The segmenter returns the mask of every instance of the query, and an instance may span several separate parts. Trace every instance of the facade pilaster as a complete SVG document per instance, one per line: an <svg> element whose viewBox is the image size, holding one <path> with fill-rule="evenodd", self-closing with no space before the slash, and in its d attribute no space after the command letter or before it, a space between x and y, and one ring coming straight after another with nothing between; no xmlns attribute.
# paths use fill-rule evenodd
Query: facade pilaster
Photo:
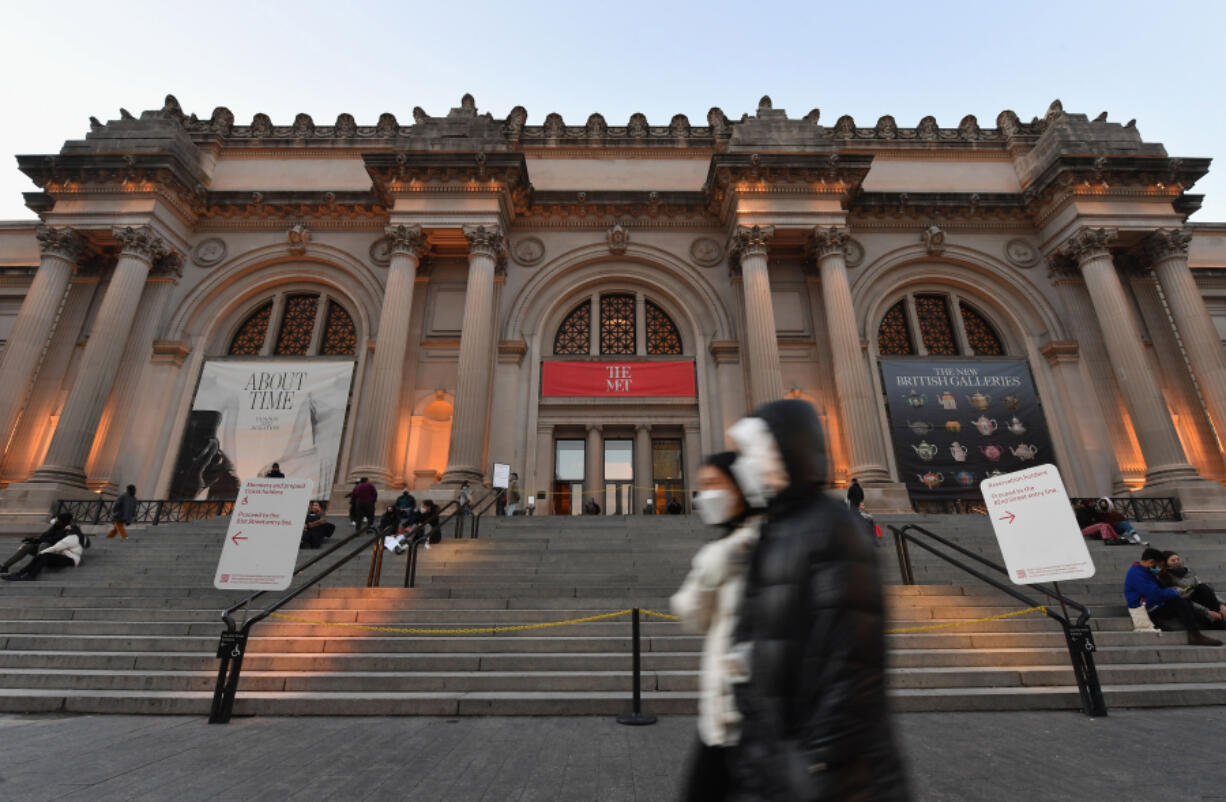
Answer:
<svg viewBox="0 0 1226 802"><path fill-rule="evenodd" d="M425 235L419 225L392 225L385 229L390 258L389 269L380 316L373 360L373 377L370 392L366 394L363 414L358 417L362 428L359 439L362 449L352 473L368 476L384 487L390 486L395 477L395 452L401 403L403 373L411 321L411 314L417 269L426 244Z"/></svg>
<svg viewBox="0 0 1226 802"><path fill-rule="evenodd" d="M635 506L634 513L641 515L646 504L654 495L653 489L651 425L646 423L640 423L636 425L634 450L635 462L635 478L634 483L637 488L634 502Z"/></svg>
<svg viewBox="0 0 1226 802"><path fill-rule="evenodd" d="M1226 449L1226 353L1188 265L1188 248L1191 237L1189 233L1179 230L1158 230L1145 241L1152 267L1166 300L1190 367L1198 385L1204 405L1217 436L1219 446Z"/></svg>
<svg viewBox="0 0 1226 802"><path fill-rule="evenodd" d="M75 487L85 487L85 468L96 430L119 369L127 342L139 310L143 289L154 262L182 259L148 226L114 228L114 235L122 247L110 282L100 306L81 361L81 367L66 400L44 461L29 480L33 483L58 482Z"/></svg>
<svg viewBox="0 0 1226 802"><path fill-rule="evenodd" d="M603 509L604 503L603 492L603 440L601 427L596 424L588 424L586 428L585 469L585 480L584 484L585 498L595 498Z"/></svg>
<svg viewBox="0 0 1226 802"><path fill-rule="evenodd" d="M463 231L470 245L468 274L458 368L458 374L449 464L443 479L443 484L457 484L465 479L480 482L484 475L483 454L486 434L489 391L493 366L494 284L496 266L504 251L504 238L499 226L464 226Z"/></svg>
<svg viewBox="0 0 1226 802"><path fill-rule="evenodd" d="M534 515L552 514L554 503L554 464L553 426L549 424L540 424L537 429L536 470L532 483L527 486L529 491L535 493L546 492L544 499L537 498Z"/></svg>
<svg viewBox="0 0 1226 802"><path fill-rule="evenodd" d="M773 226L738 226L731 239L729 250L739 260L745 301L746 341L750 381L751 408L779 399L784 395L777 336L770 286L768 264L768 244L774 233Z"/></svg>
<svg viewBox="0 0 1226 802"><path fill-rule="evenodd" d="M841 415L841 428L844 433L849 453L851 474L865 484L888 483L890 478L879 425L877 405L862 353L845 261L845 250L849 235L844 227L815 228L812 237L812 248L819 267L825 315L831 350L834 376Z"/></svg>
<svg viewBox="0 0 1226 802"><path fill-rule="evenodd" d="M1062 253L1077 260L1102 332L1105 346L1146 463L1146 485L1150 486L1196 479L1198 474L1188 462L1173 425L1158 382L1148 363L1138 324L1115 267L1110 248L1116 234L1112 229L1083 228L1066 243Z"/></svg>
<svg viewBox="0 0 1226 802"><path fill-rule="evenodd" d="M683 461L684 465L683 502L686 512L692 512L692 491L697 488L697 474L703 458L700 433L700 426L696 423L691 424L687 423L684 428Z"/></svg>
<svg viewBox="0 0 1226 802"><path fill-rule="evenodd" d="M28 391L38 369L44 350L53 330L72 275L81 256L83 245L82 237L71 229L40 226L36 233L41 249L40 265L21 307L0 360L0 457L6 451L11 434L21 413Z"/></svg>

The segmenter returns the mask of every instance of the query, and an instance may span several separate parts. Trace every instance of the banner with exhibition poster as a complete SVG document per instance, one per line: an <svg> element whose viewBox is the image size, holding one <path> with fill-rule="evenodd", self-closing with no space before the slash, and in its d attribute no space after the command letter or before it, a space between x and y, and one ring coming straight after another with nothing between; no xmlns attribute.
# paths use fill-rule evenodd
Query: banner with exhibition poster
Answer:
<svg viewBox="0 0 1226 802"><path fill-rule="evenodd" d="M980 481L1055 459L1041 404L1025 360L998 358L951 359L929 358L882 358L880 363L895 452L901 476L912 496L934 499L978 498Z"/></svg>
<svg viewBox="0 0 1226 802"><path fill-rule="evenodd" d="M321 494L333 487L354 365L352 361L282 360L223 360L205 362L180 448L169 496L176 499L232 499L237 497L242 480L265 476L275 461L287 478L310 480Z"/></svg>

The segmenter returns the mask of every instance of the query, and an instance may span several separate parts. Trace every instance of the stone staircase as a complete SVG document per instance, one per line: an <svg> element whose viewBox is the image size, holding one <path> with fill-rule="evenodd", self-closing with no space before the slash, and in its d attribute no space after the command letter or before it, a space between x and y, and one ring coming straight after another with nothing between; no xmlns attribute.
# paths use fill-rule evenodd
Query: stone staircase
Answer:
<svg viewBox="0 0 1226 802"><path fill-rule="evenodd" d="M694 517L486 519L480 540L450 540L420 554L416 589L401 589L405 558L386 555L382 588L365 589L367 559L356 560L282 612L302 620L268 619L256 627L245 661L235 715L613 715L627 709L631 684L629 618L494 634L413 634L346 627L455 629L533 624L580 618L635 606L664 612L695 551L709 534ZM47 573L37 582L0 584L0 712L48 711L207 714L216 676L219 611L244 595L210 587L226 523L219 520L136 530L128 541L96 539L81 568ZM934 631L891 635L891 694L897 709L907 711L1078 708L1079 702L1062 634L1055 623L1038 614ZM1099 572L1092 580L1064 585L1066 594L1090 605L1094 615L1100 674L1108 706L1226 704L1226 650L1184 646L1181 634L1133 634L1119 591L1124 571L1139 549L1090 544ZM981 618L1020 609L1019 603L919 550L913 550L914 572L923 585L901 587L892 543L879 551L893 627L905 628ZM700 638L685 634L676 623L647 618L642 626L644 708L662 715L695 711ZM1218 528L1202 525L1198 532L1150 532L1154 545L1178 548L1199 575L1226 583L1226 540ZM881 520L884 524L916 521L970 548L999 559L986 519L977 516L914 516Z"/></svg>

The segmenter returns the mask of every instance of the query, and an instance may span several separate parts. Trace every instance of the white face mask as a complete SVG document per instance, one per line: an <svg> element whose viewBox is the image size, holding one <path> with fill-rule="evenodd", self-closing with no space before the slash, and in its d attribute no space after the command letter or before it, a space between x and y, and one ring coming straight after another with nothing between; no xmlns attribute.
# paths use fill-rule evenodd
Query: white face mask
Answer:
<svg viewBox="0 0 1226 802"><path fill-rule="evenodd" d="M695 500L695 505L704 523L712 526L725 523L733 517L733 510L736 505L736 498L730 491L721 489L707 490L699 492Z"/></svg>

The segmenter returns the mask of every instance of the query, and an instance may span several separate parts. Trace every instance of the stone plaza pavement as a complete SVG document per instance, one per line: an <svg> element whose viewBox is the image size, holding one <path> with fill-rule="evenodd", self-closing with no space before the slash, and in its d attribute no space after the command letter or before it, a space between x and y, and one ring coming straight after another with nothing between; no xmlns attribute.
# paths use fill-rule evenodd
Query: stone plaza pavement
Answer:
<svg viewBox="0 0 1226 802"><path fill-rule="evenodd" d="M650 727L626 727L604 718L237 718L228 726L209 726L201 717L12 715L0 717L0 800L48 800L430 800L503 802L674 799L693 736L693 717L669 717ZM1079 800L1226 800L1226 707L1118 711L1097 721L1069 712L915 713L896 717L916 800Z"/></svg>

